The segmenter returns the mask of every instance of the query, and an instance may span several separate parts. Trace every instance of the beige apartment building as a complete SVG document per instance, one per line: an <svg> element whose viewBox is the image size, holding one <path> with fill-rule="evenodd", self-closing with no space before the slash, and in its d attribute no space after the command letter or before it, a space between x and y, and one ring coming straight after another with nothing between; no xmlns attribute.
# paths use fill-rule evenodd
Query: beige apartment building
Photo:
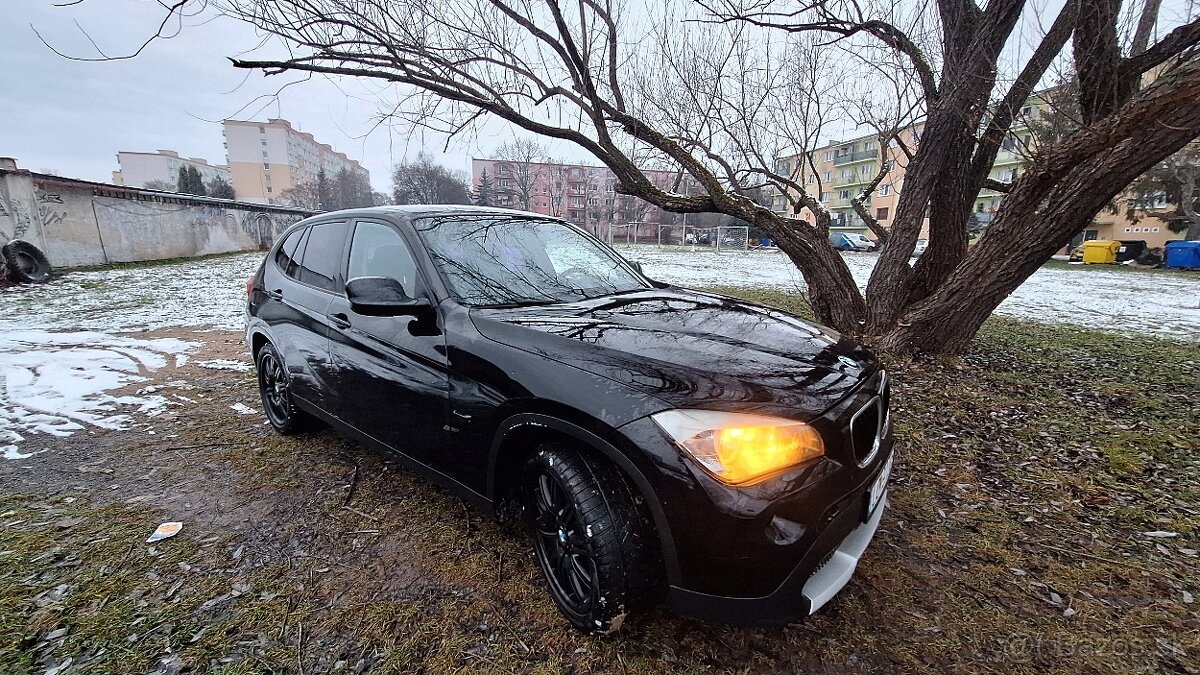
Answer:
<svg viewBox="0 0 1200 675"><path fill-rule="evenodd" d="M852 207L851 201L874 177L879 168L880 157L877 137L863 136L851 140L834 142L814 151L811 155L816 174L800 154L777 158L775 169L778 174L799 176L808 191L819 197L833 215L832 231L863 233L870 238L877 239ZM1170 231L1162 220L1145 216L1135 223L1126 218L1129 196L1116 199L1117 211L1104 210L1076 240L1145 240L1149 248L1163 247L1167 241L1183 237ZM988 176L1001 182L1011 183L1024 173L1033 144L1030 122L1044 113L1047 103L1035 97L1020 111L1019 122L1004 140ZM907 158L894 140L885 151L888 173L865 204L882 226L889 226L903 189ZM1004 194L985 189L975 198L974 219L984 228L995 218L1003 199ZM805 207L798 216L790 213L790 206L783 195L776 194L771 208L777 213L814 222L815 216ZM916 149L922 127L918 125L901 131L901 137L910 149ZM1149 205L1149 210L1168 208L1164 196L1155 204ZM922 225L921 238L928 237L928 221Z"/></svg>
<svg viewBox="0 0 1200 675"><path fill-rule="evenodd" d="M176 151L160 149L154 152L121 151L117 153L118 170L112 172L113 184L135 187L144 187L149 183L163 183L175 186L180 168L195 167L206 184L218 179L232 183L228 166L214 165L202 158L182 158Z"/></svg>
<svg viewBox="0 0 1200 675"><path fill-rule="evenodd" d="M830 143L810 154L811 164L800 154L776 159L775 172L781 175L792 176L829 209L833 218L831 230L843 232L858 232L874 238L864 221L855 212L851 202L879 172L881 156L878 139L871 135L849 140ZM889 225L902 190L907 158L894 140L884 151L887 174L864 204L881 225ZM778 193L773 199L772 210L781 215L814 222L816 216L805 207L796 215L784 195ZM914 146L919 127L901 131L901 137L910 148Z"/></svg>
<svg viewBox="0 0 1200 675"><path fill-rule="evenodd" d="M231 120L223 121L223 132L233 187L240 201L276 204L283 203L282 193L293 186L316 180L322 169L330 179L342 169L360 173L369 180L369 173L360 163L333 149L330 145L318 142L311 134L297 130L285 119L270 119L266 122Z"/></svg>

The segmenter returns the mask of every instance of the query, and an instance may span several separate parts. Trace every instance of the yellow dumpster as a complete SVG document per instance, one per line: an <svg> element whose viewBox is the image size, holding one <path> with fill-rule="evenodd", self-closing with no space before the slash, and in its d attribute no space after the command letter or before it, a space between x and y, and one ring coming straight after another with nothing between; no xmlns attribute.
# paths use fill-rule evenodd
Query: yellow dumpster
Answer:
<svg viewBox="0 0 1200 675"><path fill-rule="evenodd" d="M1104 264L1115 263L1117 255L1121 246L1120 241L1112 241L1092 240L1083 242L1083 262L1086 264Z"/></svg>

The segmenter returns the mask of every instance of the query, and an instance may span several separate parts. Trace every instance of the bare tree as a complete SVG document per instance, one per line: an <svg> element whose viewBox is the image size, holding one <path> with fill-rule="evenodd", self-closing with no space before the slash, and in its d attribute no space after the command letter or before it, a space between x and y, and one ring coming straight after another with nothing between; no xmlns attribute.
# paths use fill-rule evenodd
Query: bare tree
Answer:
<svg viewBox="0 0 1200 675"><path fill-rule="evenodd" d="M1040 37L1015 34L1022 15L1036 9L1028 0L932 0L919 4L874 0L703 0L698 4L664 0L641 12L617 0L450 0L433 4L411 0L224 0L224 10L277 37L293 50L289 58L235 59L235 65L274 74L293 71L370 78L400 85L400 101L392 117L454 136L490 115L540 135L570 142L591 153L615 173L622 192L678 213L718 212L750 222L769 234L803 273L817 318L844 332L867 336L885 347L946 352L963 351L991 311L1136 177L1200 135L1200 59L1196 58L1200 21L1193 15L1162 20L1144 2L1137 50L1122 51L1122 0L1067 0ZM833 75L806 77L802 57L820 46L911 85L919 117L920 140L908 159L904 185L885 247L864 294L857 288L844 261L826 243L830 214L819 198L823 182L806 180L804 167L780 173L774 159L788 153L805 153L837 117L835 93L847 86ZM1028 170L1010 185L988 178L997 152L1052 64L1066 64L1078 78L1081 128L1038 150ZM1005 192L1003 205L982 239L968 251L965 224L976 196L984 186ZM681 195L652 182L641 168L645 155L676 167L703 187L703 194ZM779 215L744 195L749 177L787 197L796 213L805 208L817 215L815 224ZM907 262L928 213L930 247L914 267ZM1032 47L1015 56L1005 49L1015 41Z"/></svg>
<svg viewBox="0 0 1200 675"><path fill-rule="evenodd" d="M497 192L508 196L510 201L515 202L522 210L531 211L532 197L539 183L544 180L546 168L543 162L546 155L546 148L535 140L522 138L504 144L497 149L497 159L502 160L496 163L498 186L507 182L507 187L497 187Z"/></svg>
<svg viewBox="0 0 1200 675"><path fill-rule="evenodd" d="M393 196L395 204L471 204L469 180L465 174L456 173L437 163L427 153L419 152L415 160L402 162L393 168Z"/></svg>

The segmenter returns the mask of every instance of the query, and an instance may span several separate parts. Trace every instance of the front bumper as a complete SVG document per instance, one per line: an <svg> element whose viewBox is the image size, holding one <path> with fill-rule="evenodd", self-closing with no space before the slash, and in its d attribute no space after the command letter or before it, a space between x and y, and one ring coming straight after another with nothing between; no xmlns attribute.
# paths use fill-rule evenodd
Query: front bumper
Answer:
<svg viewBox="0 0 1200 675"><path fill-rule="evenodd" d="M886 491L883 498L865 522L856 517L848 532L846 523L833 523L779 587L768 595L757 597L729 597L702 593L674 586L669 589L669 603L676 612L704 620L737 625L776 625L797 621L814 613L836 595L850 580L861 557L875 535L887 505Z"/></svg>

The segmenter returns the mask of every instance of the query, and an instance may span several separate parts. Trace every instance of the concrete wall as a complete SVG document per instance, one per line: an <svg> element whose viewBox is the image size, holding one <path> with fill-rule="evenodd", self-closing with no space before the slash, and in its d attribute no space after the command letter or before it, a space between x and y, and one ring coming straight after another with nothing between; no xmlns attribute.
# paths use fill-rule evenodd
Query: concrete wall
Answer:
<svg viewBox="0 0 1200 675"><path fill-rule="evenodd" d="M268 247L281 232L313 212L295 209L165 193L37 174L15 169L15 162L0 158L0 245L12 239L23 239L39 247L57 268L111 263L142 261L262 249Z"/></svg>

